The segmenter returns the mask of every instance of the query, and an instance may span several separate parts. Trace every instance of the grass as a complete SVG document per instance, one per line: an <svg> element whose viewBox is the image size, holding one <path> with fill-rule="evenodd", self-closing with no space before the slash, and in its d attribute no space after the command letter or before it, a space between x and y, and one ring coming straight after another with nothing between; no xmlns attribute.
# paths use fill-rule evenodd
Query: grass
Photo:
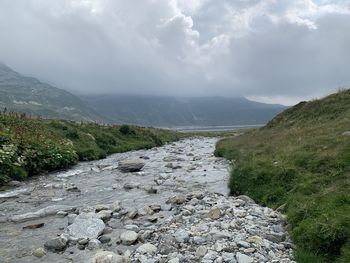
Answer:
<svg viewBox="0 0 350 263"><path fill-rule="evenodd" d="M344 90L320 100L301 103L280 114L264 127L260 129L250 131L242 135L225 139L217 143L216 154L234 161L234 168L230 178L229 185L232 194L247 194L260 203L275 208L285 204L285 210L289 223L292 237L297 246L295 257L298 262L334 262L341 263L350 262L350 136L343 135L345 131L350 131L350 90Z"/></svg>
<svg viewBox="0 0 350 263"><path fill-rule="evenodd" d="M75 164L79 161L86 161L104 158L110 154L140 149L147 149L180 139L187 135L179 133L173 131L153 128L147 128L125 125L110 125L106 126L93 123L79 123L71 121L27 118L24 114L0 114L0 185L12 180L23 180L31 176L69 167Z"/></svg>

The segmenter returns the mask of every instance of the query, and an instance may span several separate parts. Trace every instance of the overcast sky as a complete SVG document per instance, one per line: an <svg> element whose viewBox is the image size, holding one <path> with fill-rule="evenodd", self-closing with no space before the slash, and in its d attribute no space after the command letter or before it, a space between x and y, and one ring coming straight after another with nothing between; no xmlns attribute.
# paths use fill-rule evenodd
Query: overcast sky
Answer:
<svg viewBox="0 0 350 263"><path fill-rule="evenodd" d="M242 95L261 101L292 104L300 100L322 96L342 86L350 86L350 0L125 0L0 0L0 60L21 73L29 75L76 93L125 93L191 96L231 96Z"/></svg>

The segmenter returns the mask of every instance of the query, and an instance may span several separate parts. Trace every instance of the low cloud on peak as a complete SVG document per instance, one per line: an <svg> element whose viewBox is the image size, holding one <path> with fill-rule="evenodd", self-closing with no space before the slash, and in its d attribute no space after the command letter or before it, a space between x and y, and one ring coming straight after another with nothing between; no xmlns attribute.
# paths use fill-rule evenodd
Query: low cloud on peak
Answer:
<svg viewBox="0 0 350 263"><path fill-rule="evenodd" d="M350 41L350 1L307 0L285 1L267 0L223 1L205 0L126 0L2 0L0 4L0 60L23 74L30 75L76 93L123 93L198 96L208 95L231 96L241 95L268 101L281 102L286 101L295 102L300 99L323 95L342 86L350 86L350 78L348 71L350 64L350 53L347 48Z"/></svg>

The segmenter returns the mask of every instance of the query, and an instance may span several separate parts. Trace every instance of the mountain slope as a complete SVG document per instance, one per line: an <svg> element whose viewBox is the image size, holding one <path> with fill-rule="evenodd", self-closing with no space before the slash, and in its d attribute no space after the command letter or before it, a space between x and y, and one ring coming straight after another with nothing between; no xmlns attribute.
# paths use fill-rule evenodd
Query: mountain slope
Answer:
<svg viewBox="0 0 350 263"><path fill-rule="evenodd" d="M52 118L57 118L88 121L97 121L103 119L85 105L80 99L68 92L51 86L41 82L34 78L23 76L4 65L0 63L0 109L7 108L8 111L24 112L31 115Z"/></svg>
<svg viewBox="0 0 350 263"><path fill-rule="evenodd" d="M297 263L332 262L343 263L350 262L350 113L350 90L345 90L322 99L309 102L303 102L281 113L272 120L263 128L249 132L241 136L220 141L217 146L216 154L235 161L229 185L232 194L247 194L259 202L276 208L282 206L290 224L290 230L294 241L298 247L296 255Z"/></svg>
<svg viewBox="0 0 350 263"><path fill-rule="evenodd" d="M111 122L136 124L140 125L151 126L169 127L190 125L205 126L245 124L262 124L266 122L278 113L286 108L280 105L272 105L254 102L243 98L202 97L192 98L180 98L161 96L146 96L124 95L100 95L90 96L86 95L81 97L86 104L102 115L109 119Z"/></svg>

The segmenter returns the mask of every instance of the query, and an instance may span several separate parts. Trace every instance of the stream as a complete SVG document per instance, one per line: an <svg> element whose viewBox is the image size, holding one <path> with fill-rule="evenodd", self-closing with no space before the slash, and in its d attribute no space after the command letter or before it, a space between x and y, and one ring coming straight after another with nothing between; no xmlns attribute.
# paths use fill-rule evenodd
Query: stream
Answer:
<svg viewBox="0 0 350 263"><path fill-rule="evenodd" d="M273 210L255 204L248 196L229 197L227 185L230 168L229 161L214 156L216 138L191 138L153 149L134 151L112 155L102 160L81 163L68 170L52 173L34 178L15 188L0 192L0 263L48 262L93 262L97 263L110 262L141 262L145 263L170 262L229 262L233 263L272 262L293 262L293 245L285 229L284 217ZM94 218L104 226L94 238L73 238L68 226L80 223L77 218L85 214L90 221ZM123 160L137 160L144 163L142 170L135 172L125 172L118 170L118 163ZM57 247L57 239L62 243L62 247ZM92 232L99 226L91 225ZM136 233L134 239L130 235Z"/></svg>

